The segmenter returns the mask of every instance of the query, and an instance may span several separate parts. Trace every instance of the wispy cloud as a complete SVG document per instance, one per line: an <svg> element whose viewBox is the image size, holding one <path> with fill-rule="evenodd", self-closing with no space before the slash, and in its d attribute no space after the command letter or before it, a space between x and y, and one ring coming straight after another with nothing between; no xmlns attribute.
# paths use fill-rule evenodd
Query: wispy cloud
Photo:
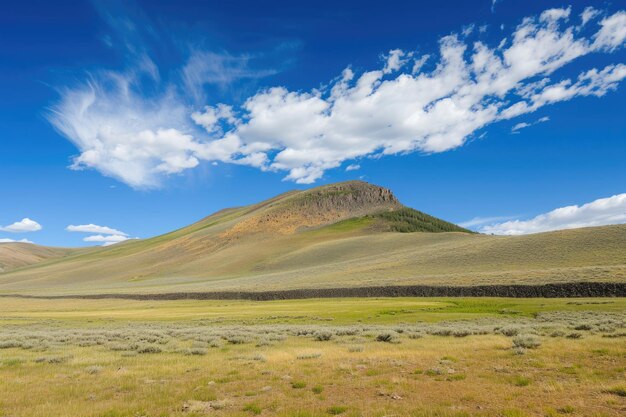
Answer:
<svg viewBox="0 0 626 417"><path fill-rule="evenodd" d="M512 133L517 134L515 133L519 133L520 130L537 124L546 122L550 120L550 118L546 116L536 120L537 121L531 122L524 122L518 123L512 127L511 132Z"/></svg>
<svg viewBox="0 0 626 417"><path fill-rule="evenodd" d="M264 68L253 64L262 57L262 53L233 55L225 51L215 52L176 38L152 22L138 9L125 2L114 0L109 2L93 2L110 32L102 38L106 45L123 54L128 64L127 69L121 71L103 70L91 71L83 82L75 85L59 88L60 100L48 109L46 116L55 129L74 144L81 153L73 159L70 168L76 170L90 168L117 179L135 188L157 188L163 178L197 166L200 142L193 137L200 133L190 114L205 98L205 85L226 88L235 81L257 79L277 73L275 69ZM184 58L182 63L171 78L163 79L158 66L152 58L158 48L173 49ZM298 47L297 42L286 42L270 53L282 53L281 47L288 51Z"/></svg>
<svg viewBox="0 0 626 417"><path fill-rule="evenodd" d="M218 53L206 51L194 51L187 62L181 70L185 93L193 97L196 102L206 99L204 91L204 86L210 84L218 85L224 87L228 86L237 81L248 79L257 79L276 74L279 71L272 69L255 69L251 67L250 62L254 58L249 55L244 55L234 56L227 53Z"/></svg>
<svg viewBox="0 0 626 417"><path fill-rule="evenodd" d="M600 199L579 206L575 205L559 208L537 216L529 220L516 220L493 224L480 228L480 232L502 235L518 235L564 229L626 223L626 194L621 194L610 197Z"/></svg>
<svg viewBox="0 0 626 417"><path fill-rule="evenodd" d="M459 223L459 226L466 228L473 228L478 226L511 220L515 218L514 216L493 216L491 217L475 217L469 220Z"/></svg>
<svg viewBox="0 0 626 417"><path fill-rule="evenodd" d="M590 53L610 53L622 47L626 38L626 12L621 11L598 20L599 14L583 13L583 17L570 18L571 8L546 10L538 16L527 17L504 39L494 47L472 36L482 36L476 31L442 37L439 44L439 57L428 59L435 65L430 71L423 71L424 57L413 52L396 49L389 52L381 68L357 74L349 67L325 88L308 91L291 91L283 86L261 90L236 107L217 103L195 107L189 104L198 101L194 91L203 83L212 81L229 82L231 76L250 77L238 56L206 65L185 63L181 68L184 95L178 85L146 98L139 87L142 77L154 79L155 72L146 59L142 69L122 73L108 73L81 86L63 91L61 100L52 110L50 119L59 132L73 142L81 152L72 165L74 169L93 168L137 188L159 186L165 177L196 167L203 160L252 166L262 170L286 172L285 179L301 183L311 183L322 177L326 171L358 158L402 154L410 152L437 153L460 147L479 130L493 123L531 113L548 105L585 96L601 97L616 88L626 76L626 64L610 64L602 68L586 68L573 78L557 78L557 70ZM221 65L230 68L230 75L220 78L216 71ZM585 31L580 29L584 19Z"/></svg>
<svg viewBox="0 0 626 417"><path fill-rule="evenodd" d="M593 7L589 6L584 9L580 16L581 16L581 26L585 25L590 21L595 18L600 14L600 11L596 9Z"/></svg>
<svg viewBox="0 0 626 417"><path fill-rule="evenodd" d="M0 226L0 231L8 232L13 233L20 233L33 232L41 230L42 226L37 222L28 218L25 218L21 220L6 226Z"/></svg>

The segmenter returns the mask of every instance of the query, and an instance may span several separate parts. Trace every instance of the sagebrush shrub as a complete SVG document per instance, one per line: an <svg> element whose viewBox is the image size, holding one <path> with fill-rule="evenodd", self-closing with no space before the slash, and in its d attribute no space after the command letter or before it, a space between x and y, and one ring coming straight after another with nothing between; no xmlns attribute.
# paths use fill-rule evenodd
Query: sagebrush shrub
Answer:
<svg viewBox="0 0 626 417"><path fill-rule="evenodd" d="M95 366L87 366L89 367L85 368L85 372L89 374L96 374L100 373L103 369L103 367L98 365L93 365Z"/></svg>
<svg viewBox="0 0 626 417"><path fill-rule="evenodd" d="M534 335L530 335L526 334L527 335L520 335L513 338L513 343L514 347L519 347L527 349L533 349L537 348L541 345L541 341L538 337Z"/></svg>
<svg viewBox="0 0 626 417"><path fill-rule="evenodd" d="M399 343L399 339L396 333L390 332L385 332L377 335L376 340L380 342L393 343Z"/></svg>
<svg viewBox="0 0 626 417"><path fill-rule="evenodd" d="M332 339L333 335L330 331L318 331L314 333L314 339L318 341L328 341Z"/></svg>
<svg viewBox="0 0 626 417"><path fill-rule="evenodd" d="M509 337L516 336L519 334L520 330L518 327L511 326L507 326L500 329L500 333L502 333L504 335Z"/></svg>
<svg viewBox="0 0 626 417"><path fill-rule="evenodd" d="M140 345L136 350L137 353L144 354L150 354L161 353L163 349L159 346L155 345Z"/></svg>

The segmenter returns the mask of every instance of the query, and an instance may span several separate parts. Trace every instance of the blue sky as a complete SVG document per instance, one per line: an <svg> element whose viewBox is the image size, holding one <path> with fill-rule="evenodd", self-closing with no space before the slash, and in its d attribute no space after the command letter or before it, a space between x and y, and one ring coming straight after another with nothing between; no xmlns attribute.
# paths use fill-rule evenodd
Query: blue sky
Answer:
<svg viewBox="0 0 626 417"><path fill-rule="evenodd" d="M626 222L626 95L622 81L626 76L626 8L621 2L486 2L445 1L430 6L402 0L369 5L358 2L245 2L136 1L132 2L22 1L4 5L0 25L0 241L26 239L40 244L71 246L111 243L130 237L148 237L182 227L224 207L254 203L287 190L358 178L391 188L404 204L487 233L517 234L571 227Z"/></svg>

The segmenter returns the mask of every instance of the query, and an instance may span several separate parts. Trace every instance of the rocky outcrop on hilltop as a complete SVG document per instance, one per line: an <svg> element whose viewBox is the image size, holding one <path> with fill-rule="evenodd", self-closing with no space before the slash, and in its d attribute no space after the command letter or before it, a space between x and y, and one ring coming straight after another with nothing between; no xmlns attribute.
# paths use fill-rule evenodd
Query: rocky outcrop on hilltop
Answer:
<svg viewBox="0 0 626 417"><path fill-rule="evenodd" d="M351 218L359 217L384 211L393 211L403 207L390 190L361 181L351 181L319 187L298 193L277 201L261 210L254 211L246 218L224 233L222 237L234 237L246 234L263 232L267 233L290 234L299 231L323 226Z"/></svg>
<svg viewBox="0 0 626 417"><path fill-rule="evenodd" d="M337 212L349 212L353 214L353 217L383 210L391 210L402 207L400 203L390 190L385 188L361 181L353 181L349 182L339 183L313 189L299 195L290 202L293 207L307 210Z"/></svg>

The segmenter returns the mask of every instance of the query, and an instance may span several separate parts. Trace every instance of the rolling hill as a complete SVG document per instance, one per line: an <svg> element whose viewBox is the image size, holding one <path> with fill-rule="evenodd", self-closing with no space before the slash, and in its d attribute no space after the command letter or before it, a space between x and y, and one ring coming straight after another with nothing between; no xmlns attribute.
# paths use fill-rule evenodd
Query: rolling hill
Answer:
<svg viewBox="0 0 626 417"><path fill-rule="evenodd" d="M516 237L489 236L473 233L450 223L402 205L389 190L360 181L351 181L283 194L255 205L222 210L187 227L149 239L128 241L108 247L66 253L9 271L0 274L0 292L32 294L162 292L227 291L423 284L434 285L473 285L519 283L526 284L592 281L626 281L626 225L568 230Z"/></svg>
<svg viewBox="0 0 626 417"><path fill-rule="evenodd" d="M40 262L47 259L63 257L77 252L77 249L56 248L37 245L28 243L16 242L10 243L0 243L0 273L13 269L30 265Z"/></svg>

